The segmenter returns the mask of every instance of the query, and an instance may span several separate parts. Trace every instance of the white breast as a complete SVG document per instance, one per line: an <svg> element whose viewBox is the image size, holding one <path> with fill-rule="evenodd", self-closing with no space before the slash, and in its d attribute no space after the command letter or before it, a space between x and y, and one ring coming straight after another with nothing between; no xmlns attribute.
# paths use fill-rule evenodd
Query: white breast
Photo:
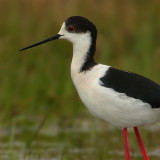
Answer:
<svg viewBox="0 0 160 160"><path fill-rule="evenodd" d="M113 125L121 128L137 126L151 124L155 122L156 122L159 117L160 113L160 111L157 112L155 108L154 111L149 104L143 102L143 101L129 97L122 93L119 93L110 88L107 88L100 85L100 78L105 74L109 67L104 65L98 64L90 70L89 71L80 73L76 71L71 69L71 76L74 84L82 101L91 113L96 116L102 119L107 121Z"/></svg>

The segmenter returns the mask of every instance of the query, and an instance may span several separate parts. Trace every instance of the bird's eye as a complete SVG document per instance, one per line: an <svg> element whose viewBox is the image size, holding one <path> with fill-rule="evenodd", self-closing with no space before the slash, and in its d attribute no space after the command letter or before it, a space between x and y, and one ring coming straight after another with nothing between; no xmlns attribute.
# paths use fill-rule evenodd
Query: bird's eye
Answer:
<svg viewBox="0 0 160 160"><path fill-rule="evenodd" d="M69 31L73 31L75 29L74 26L70 25L71 26L68 26L67 30Z"/></svg>

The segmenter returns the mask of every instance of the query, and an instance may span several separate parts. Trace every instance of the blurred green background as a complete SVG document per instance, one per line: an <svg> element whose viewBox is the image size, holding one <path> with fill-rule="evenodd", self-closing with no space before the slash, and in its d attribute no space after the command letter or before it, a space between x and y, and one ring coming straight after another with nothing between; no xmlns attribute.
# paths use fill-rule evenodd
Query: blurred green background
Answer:
<svg viewBox="0 0 160 160"><path fill-rule="evenodd" d="M72 55L72 44L63 40L59 40L22 52L18 52L19 49L47 38L58 32L64 20L70 16L76 15L80 15L89 19L96 25L98 30L97 49L95 58L98 62L106 64L122 69L142 74L160 84L160 0L120 0L56 0L34 0L30 1L24 0L12 0L8 1L0 0L0 70L1 74L0 79L0 127L1 129L0 134L2 146L7 143L5 150L9 151L5 155L12 159L19 159L19 153L22 148L15 149L15 142L23 142L25 147L31 148L34 142L65 142L73 147L82 148L93 148L98 150L96 156L82 152L84 156L77 155L72 159L86 159L90 158L95 159L118 159L124 158L123 151L122 134L120 130L111 127L105 123L94 118L90 114L81 102L70 78L70 66ZM152 151L158 144L157 139L153 139L159 131L153 133L144 129L142 131L146 137L147 148ZM64 144L60 147L63 153L59 153L55 155L49 154L52 157L62 156L62 159L69 159L71 154ZM107 143L108 137L113 136L118 137L119 147L111 141L109 146L101 142ZM107 150L118 150L122 150L122 155L117 154L107 153ZM53 135L59 129L62 131L54 137L45 135L44 134L52 131ZM131 142L135 141L131 146L133 154L137 145L133 135ZM34 159L38 159L40 153L37 150L33 155ZM75 128L75 132L69 134L64 131ZM0 144L0 152L4 149ZM135 155L135 159L139 159L139 155ZM44 149L45 144L39 148ZM83 129L88 131L83 134ZM29 155L24 152L24 157ZM86 139L90 141L86 144Z"/></svg>

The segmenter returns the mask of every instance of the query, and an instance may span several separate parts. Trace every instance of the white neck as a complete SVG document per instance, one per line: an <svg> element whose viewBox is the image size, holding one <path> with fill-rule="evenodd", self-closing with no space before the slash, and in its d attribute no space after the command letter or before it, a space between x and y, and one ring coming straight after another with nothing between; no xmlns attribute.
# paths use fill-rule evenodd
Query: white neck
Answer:
<svg viewBox="0 0 160 160"><path fill-rule="evenodd" d="M65 23L64 22L59 32L60 35L64 35L59 38L60 39L65 39L69 41L73 44L73 54L71 66L71 74L74 73L79 73L81 69L81 68L85 62L86 60L87 55L91 45L91 34L88 30L86 33L69 33L66 29Z"/></svg>
<svg viewBox="0 0 160 160"><path fill-rule="evenodd" d="M71 73L80 72L80 70L82 66L85 62L86 57L88 52L90 48L91 42L91 37L89 32L88 32L84 34L81 34L75 37L76 39L75 38L73 42L72 40L73 46L73 54L71 66Z"/></svg>

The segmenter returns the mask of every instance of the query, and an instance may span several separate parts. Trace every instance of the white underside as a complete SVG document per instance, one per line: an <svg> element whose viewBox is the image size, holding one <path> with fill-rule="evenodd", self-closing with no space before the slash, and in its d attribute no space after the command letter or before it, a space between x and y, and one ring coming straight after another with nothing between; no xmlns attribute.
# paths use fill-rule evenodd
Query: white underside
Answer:
<svg viewBox="0 0 160 160"><path fill-rule="evenodd" d="M121 128L139 126L152 124L160 120L160 109L152 109L150 105L148 103L144 103L143 101L129 97L125 94L123 93L119 93L110 88L107 88L100 85L100 83L101 83L99 79L105 74L109 67L109 66L98 64L93 68L89 71L80 73L73 69L74 68L72 65L71 70L71 76L75 86L81 99L84 104L93 115L102 119L112 124L113 125Z"/></svg>

